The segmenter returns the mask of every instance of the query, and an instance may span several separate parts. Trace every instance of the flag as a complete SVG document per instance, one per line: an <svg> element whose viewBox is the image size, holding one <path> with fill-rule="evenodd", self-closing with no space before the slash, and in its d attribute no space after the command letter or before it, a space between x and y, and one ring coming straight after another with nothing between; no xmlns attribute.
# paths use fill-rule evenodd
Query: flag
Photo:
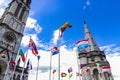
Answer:
<svg viewBox="0 0 120 80"><path fill-rule="evenodd" d="M90 67L87 67L86 70L86 72L90 72Z"/></svg>
<svg viewBox="0 0 120 80"><path fill-rule="evenodd" d="M29 61L28 70L32 70L32 65Z"/></svg>
<svg viewBox="0 0 120 80"><path fill-rule="evenodd" d="M37 57L39 62L40 56L39 54Z"/></svg>
<svg viewBox="0 0 120 80"><path fill-rule="evenodd" d="M66 77L68 75L65 73L61 73L61 77Z"/></svg>
<svg viewBox="0 0 120 80"><path fill-rule="evenodd" d="M77 42L76 41L77 50L80 51L80 50L88 47L88 40L81 40Z"/></svg>
<svg viewBox="0 0 120 80"><path fill-rule="evenodd" d="M30 37L29 46L32 50L32 53L36 56L38 53L37 47L36 46L33 40L32 41L32 37L31 39Z"/></svg>
<svg viewBox="0 0 120 80"><path fill-rule="evenodd" d="M21 57L23 62L25 62L26 59L22 50L22 49L19 50L19 54Z"/></svg>
<svg viewBox="0 0 120 80"><path fill-rule="evenodd" d="M82 74L81 74L77 72L76 71L76 76L82 76Z"/></svg>
<svg viewBox="0 0 120 80"><path fill-rule="evenodd" d="M51 49L52 55L55 55L59 53L59 50L57 46L55 46Z"/></svg>
<svg viewBox="0 0 120 80"><path fill-rule="evenodd" d="M69 78L72 78L73 74L73 73L69 75Z"/></svg>
<svg viewBox="0 0 120 80"><path fill-rule="evenodd" d="M60 38L61 38L64 31L67 27L70 28L73 26L70 26L68 22L67 22L64 24L59 28L60 32Z"/></svg>
<svg viewBox="0 0 120 80"><path fill-rule="evenodd" d="M10 64L10 70L14 70L14 68L15 62L13 58L11 57L9 64Z"/></svg>
<svg viewBox="0 0 120 80"><path fill-rule="evenodd" d="M71 73L73 70L71 66L68 70L68 73Z"/></svg>
<svg viewBox="0 0 120 80"><path fill-rule="evenodd" d="M53 75L56 71L57 70L53 70L52 74L53 72Z"/></svg>
<svg viewBox="0 0 120 80"><path fill-rule="evenodd" d="M80 64L80 69L81 69L85 66L87 65L85 64Z"/></svg>
<svg viewBox="0 0 120 80"><path fill-rule="evenodd" d="M108 66L103 66L102 69L103 72L107 72L111 71L110 65L106 65Z"/></svg>

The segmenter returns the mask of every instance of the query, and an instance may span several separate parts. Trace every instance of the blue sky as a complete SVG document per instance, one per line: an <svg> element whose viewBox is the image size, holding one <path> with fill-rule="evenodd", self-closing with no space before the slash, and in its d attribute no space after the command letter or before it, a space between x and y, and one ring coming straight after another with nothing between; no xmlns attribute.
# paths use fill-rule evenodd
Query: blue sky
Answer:
<svg viewBox="0 0 120 80"><path fill-rule="evenodd" d="M66 30L64 35L64 39L69 42L75 42L78 40L83 38L84 31L83 30L83 20L85 19L90 30L93 35L100 46L106 45L109 44L116 43L120 46L119 42L120 42L118 35L119 36L120 33L119 30L120 23L119 25L120 18L119 13L120 15L119 6L120 8L119 1L117 0L102 0L98 1L92 0L75 0L77 1L69 0L40 0L39 2L37 1L32 1L31 8L34 12L34 15L31 15L31 17L35 18L39 21L38 22L43 29L39 37L45 40L45 42L49 42L52 37L52 34L54 30L58 29L61 25L67 21L69 21L72 26L73 26L72 29ZM46 34L48 35L46 38ZM37 7L39 8L36 8Z"/></svg>
<svg viewBox="0 0 120 80"><path fill-rule="evenodd" d="M84 38L84 30L83 21L86 20L88 27L90 30L94 38L98 44L101 49L105 51L107 58L107 59L110 63L112 68L112 72L115 79L116 80L120 80L120 72L118 72L118 70L120 66L119 64L120 60L120 36L119 38L120 30L119 32L120 26L120 4L119 6L120 1L118 0L98 0L100 1L94 0L44 0L32 0L30 14L26 24L26 27L24 31L24 36L21 43L22 48L25 53L26 49L29 42L29 36L33 35L32 36L32 37L36 44L38 48L39 54L41 57L40 61L39 74L39 78L43 80L48 80L48 77L42 77L49 74L49 60L50 53L49 49L55 45L58 35L58 28L62 25L67 21L72 25L72 28L68 29L66 29L62 38L61 49L60 47L61 53L61 72L64 71L68 72L67 71L68 68L72 66L74 70L74 73L77 71L76 64L75 59L76 61L75 50L75 45L74 47L75 42ZM29 80L35 80L36 76L35 77L36 71L36 66L37 66L36 62L37 60L33 54L32 56L31 50L28 50L29 54L28 55L28 59L31 59L33 65L33 69L30 73ZM7 4L12 0L1 0L0 5L0 17L7 6ZM53 57L52 69L54 69L58 70L57 62L58 56L59 55L57 55ZM73 79L75 79L75 74L74 74ZM69 79L68 78L67 76L65 80ZM117 64L118 66L114 66ZM57 79L56 75L55 79ZM56 74L57 75L57 71Z"/></svg>

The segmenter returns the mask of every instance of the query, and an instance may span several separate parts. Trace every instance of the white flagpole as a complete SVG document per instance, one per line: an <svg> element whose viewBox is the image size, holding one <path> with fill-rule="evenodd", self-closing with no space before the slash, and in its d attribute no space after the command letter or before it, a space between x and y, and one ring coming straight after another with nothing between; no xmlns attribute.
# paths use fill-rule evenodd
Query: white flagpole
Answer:
<svg viewBox="0 0 120 80"><path fill-rule="evenodd" d="M58 80L60 80L60 29L59 31L59 36L58 41L59 39L58 46L59 53L58 56ZM62 33L61 32L61 34L62 34Z"/></svg>
<svg viewBox="0 0 120 80"><path fill-rule="evenodd" d="M51 51L50 58L50 69L49 76L49 80L51 80L51 71L52 59L52 53Z"/></svg>
<svg viewBox="0 0 120 80"><path fill-rule="evenodd" d="M38 61L37 68L36 79L37 80L38 80L38 75L39 63L39 59Z"/></svg>
<svg viewBox="0 0 120 80"><path fill-rule="evenodd" d="M27 58L29 46L28 47L26 54L26 57L25 55L26 59L24 63L22 72L20 78L20 80L22 80L22 78L24 71L25 68L24 68L27 61Z"/></svg>
<svg viewBox="0 0 120 80"><path fill-rule="evenodd" d="M15 63L15 67L12 74L10 75L12 76L11 80L13 80L13 77L16 69L18 58L18 53L15 61L17 61Z"/></svg>

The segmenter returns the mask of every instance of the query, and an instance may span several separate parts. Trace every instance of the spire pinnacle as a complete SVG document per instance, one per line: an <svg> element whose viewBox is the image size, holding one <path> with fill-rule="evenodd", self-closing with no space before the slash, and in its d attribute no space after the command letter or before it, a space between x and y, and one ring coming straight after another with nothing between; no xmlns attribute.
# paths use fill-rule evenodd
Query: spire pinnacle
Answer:
<svg viewBox="0 0 120 80"><path fill-rule="evenodd" d="M100 51L100 50L92 36L89 30L85 21L84 22L84 32L85 36L84 34L85 39L88 39L88 43L89 45L87 51L87 52L92 51Z"/></svg>

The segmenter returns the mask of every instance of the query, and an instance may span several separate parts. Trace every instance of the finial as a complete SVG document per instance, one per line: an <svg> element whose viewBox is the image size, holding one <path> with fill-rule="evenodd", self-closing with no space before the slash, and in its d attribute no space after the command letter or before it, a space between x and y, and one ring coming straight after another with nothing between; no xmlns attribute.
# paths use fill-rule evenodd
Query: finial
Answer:
<svg viewBox="0 0 120 80"><path fill-rule="evenodd" d="M86 21L84 19L84 24L86 24Z"/></svg>

